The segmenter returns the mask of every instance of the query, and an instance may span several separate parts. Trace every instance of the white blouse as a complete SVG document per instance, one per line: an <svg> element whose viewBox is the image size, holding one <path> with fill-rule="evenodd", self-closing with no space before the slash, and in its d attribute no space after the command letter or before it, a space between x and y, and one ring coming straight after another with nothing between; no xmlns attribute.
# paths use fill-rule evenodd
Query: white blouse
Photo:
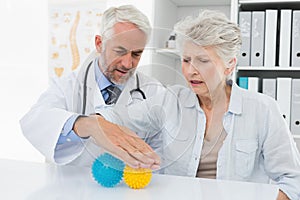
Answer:
<svg viewBox="0 0 300 200"><path fill-rule="evenodd" d="M223 126L227 134L226 138L218 154L216 179L222 179L266 183L271 179L292 199L300 199L300 156L287 125L280 113L279 108L275 100L263 94L242 89L235 84L231 82L232 88L229 107L223 118ZM108 120L118 124L126 126L136 132L160 154L162 162L161 169L161 173L195 177L196 175L202 148L206 122L205 114L199 105L198 100L194 92L188 88L181 86L173 86L168 88L164 92L146 100L139 104L135 104L131 106L99 107L96 112L98 112Z"/></svg>

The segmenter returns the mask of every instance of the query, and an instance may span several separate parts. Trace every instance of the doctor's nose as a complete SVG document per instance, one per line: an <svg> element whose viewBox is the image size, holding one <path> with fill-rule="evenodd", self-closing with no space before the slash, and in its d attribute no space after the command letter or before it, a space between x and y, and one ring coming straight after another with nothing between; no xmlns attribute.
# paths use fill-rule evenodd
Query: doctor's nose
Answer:
<svg viewBox="0 0 300 200"><path fill-rule="evenodd" d="M121 60L122 66L123 66L128 69L131 69L133 65L133 61L132 57L131 52L126 53L128 54L123 55L121 59L123 60Z"/></svg>

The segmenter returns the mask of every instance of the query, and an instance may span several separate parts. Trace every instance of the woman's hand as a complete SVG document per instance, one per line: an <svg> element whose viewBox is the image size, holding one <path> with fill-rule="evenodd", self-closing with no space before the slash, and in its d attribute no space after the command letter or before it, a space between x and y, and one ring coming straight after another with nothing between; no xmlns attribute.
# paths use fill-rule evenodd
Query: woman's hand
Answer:
<svg viewBox="0 0 300 200"><path fill-rule="evenodd" d="M149 168L153 170L159 169L160 159L158 155L153 151L151 147L147 144L134 133L127 128L112 123L106 120L102 116L96 115L85 117L79 117L74 125L74 131L81 137L86 137L91 136L95 140L96 144L103 148L108 152L122 160L131 167L136 168Z"/></svg>

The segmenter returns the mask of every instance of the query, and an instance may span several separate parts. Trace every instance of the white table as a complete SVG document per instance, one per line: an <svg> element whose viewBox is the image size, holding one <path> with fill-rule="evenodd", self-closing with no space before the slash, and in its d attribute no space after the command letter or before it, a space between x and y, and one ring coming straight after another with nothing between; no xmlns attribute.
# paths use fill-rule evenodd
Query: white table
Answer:
<svg viewBox="0 0 300 200"><path fill-rule="evenodd" d="M75 200L80 199L87 200L91 200L95 199L100 200L124 199L133 200L137 199L142 200L148 200L152 199L157 200L163 199L168 200L184 199L191 200L195 199L200 200L256 200L260 199L267 200L271 200L276 199L278 188L273 185L248 183L194 178L162 175L153 175L152 181L145 189L135 190L129 188L123 183L113 188L105 188L97 184L92 178L90 168L67 166L57 166L48 164L25 162L21 161L3 160L0 159L0 199L19 200L25 199L28 200L43 200L48 199Z"/></svg>

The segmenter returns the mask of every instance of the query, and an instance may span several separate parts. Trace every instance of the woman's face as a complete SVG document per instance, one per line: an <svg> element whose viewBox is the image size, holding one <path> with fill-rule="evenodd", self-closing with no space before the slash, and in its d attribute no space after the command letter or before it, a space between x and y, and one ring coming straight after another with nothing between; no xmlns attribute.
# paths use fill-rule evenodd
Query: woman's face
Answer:
<svg viewBox="0 0 300 200"><path fill-rule="evenodd" d="M229 69L224 63L220 57L218 56L214 47L202 47L196 44L191 41L186 41L183 46L182 65L182 71L185 78L189 85L197 95L206 96L212 93L221 86L226 84L226 78L229 73Z"/></svg>

